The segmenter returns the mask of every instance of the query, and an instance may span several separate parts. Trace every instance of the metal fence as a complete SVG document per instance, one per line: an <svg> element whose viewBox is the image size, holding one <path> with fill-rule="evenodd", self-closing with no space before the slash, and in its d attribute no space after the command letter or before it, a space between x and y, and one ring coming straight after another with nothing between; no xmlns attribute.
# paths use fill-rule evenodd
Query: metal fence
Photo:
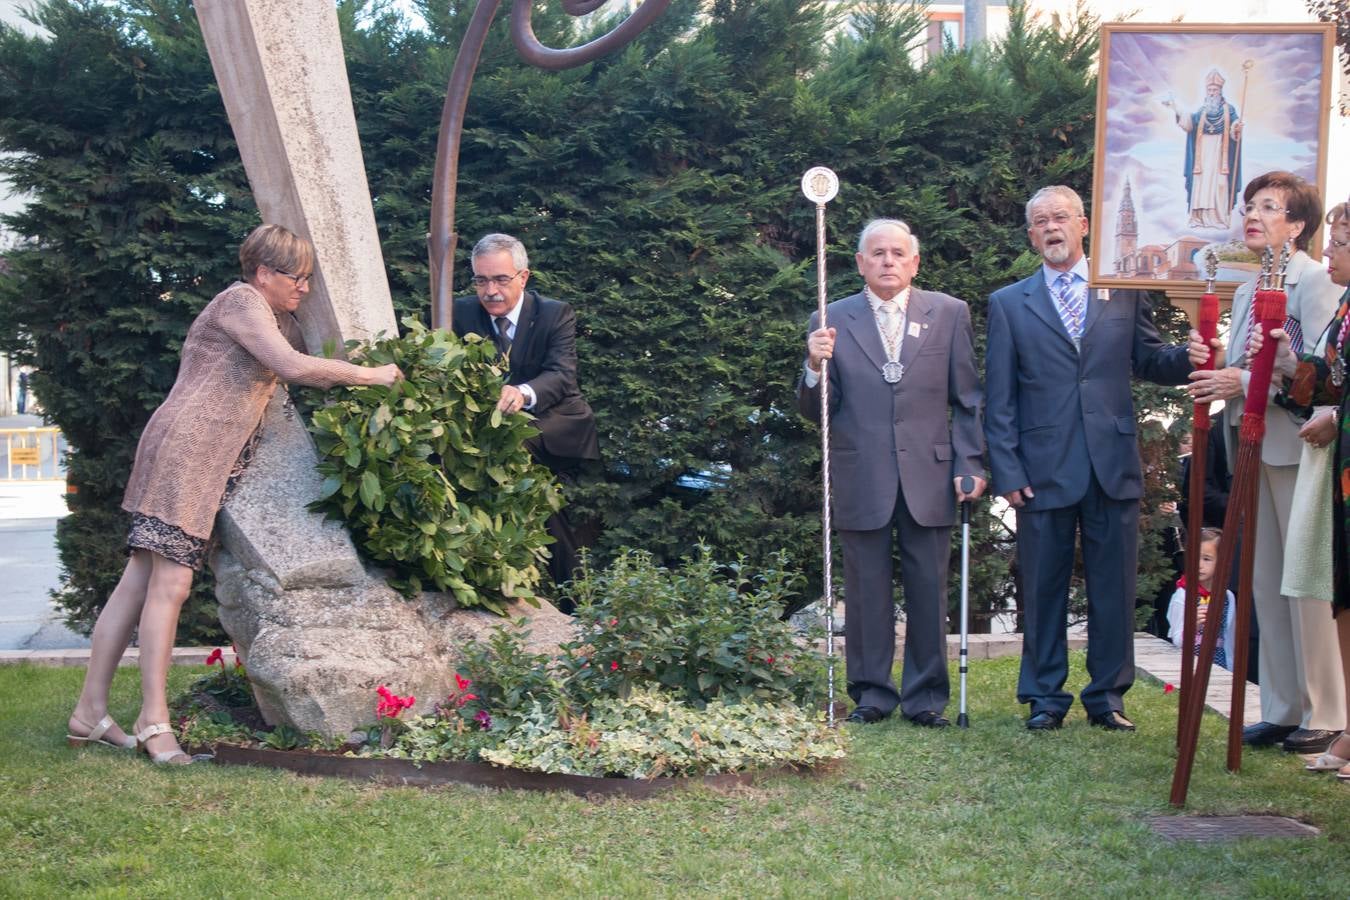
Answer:
<svg viewBox="0 0 1350 900"><path fill-rule="evenodd" d="M64 458L67 443L57 427L24 427L20 428L0 428L0 481L60 481L65 479Z"/></svg>

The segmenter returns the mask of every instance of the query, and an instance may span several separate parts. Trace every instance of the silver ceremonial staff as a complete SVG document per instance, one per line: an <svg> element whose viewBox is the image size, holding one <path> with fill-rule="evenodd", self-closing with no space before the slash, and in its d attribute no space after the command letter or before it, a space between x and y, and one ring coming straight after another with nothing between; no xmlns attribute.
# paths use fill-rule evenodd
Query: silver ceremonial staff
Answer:
<svg viewBox="0 0 1350 900"><path fill-rule="evenodd" d="M834 633L830 493L830 424L828 364L820 366L820 422L822 453L822 527L824 591L822 601L825 605L827 665L827 722L830 727L835 727ZM803 176L801 186L805 197L815 204L817 243L817 291L819 328L827 327L825 204L835 198L839 189L838 176L829 168L819 166L809 169Z"/></svg>

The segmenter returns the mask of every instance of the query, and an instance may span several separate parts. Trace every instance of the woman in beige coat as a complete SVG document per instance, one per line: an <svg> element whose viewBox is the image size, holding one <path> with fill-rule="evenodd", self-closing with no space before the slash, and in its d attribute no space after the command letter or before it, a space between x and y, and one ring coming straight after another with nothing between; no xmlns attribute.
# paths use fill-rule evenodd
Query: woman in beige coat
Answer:
<svg viewBox="0 0 1350 900"><path fill-rule="evenodd" d="M140 747L157 763L186 764L193 760L180 748L168 722L166 680L180 609L206 557L215 517L250 459L260 436L263 412L279 381L327 388L337 385L393 385L402 375L395 365L369 367L309 356L292 346L299 343L291 316L308 290L314 259L313 245L278 225L264 225L250 233L239 250L243 278L212 299L193 323L183 346L180 371L167 399L152 416L141 437L122 506L133 515L128 541L131 554L123 574L96 622L84 687L68 723L68 741L75 746L91 743L127 748ZM108 717L108 693L114 673L135 629L139 637L142 708L130 738Z"/></svg>

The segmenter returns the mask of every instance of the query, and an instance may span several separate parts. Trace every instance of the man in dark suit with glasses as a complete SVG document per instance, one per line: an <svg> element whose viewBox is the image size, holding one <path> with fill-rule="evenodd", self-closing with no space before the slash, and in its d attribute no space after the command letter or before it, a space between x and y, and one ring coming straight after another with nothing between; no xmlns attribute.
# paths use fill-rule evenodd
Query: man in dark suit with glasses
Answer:
<svg viewBox="0 0 1350 900"><path fill-rule="evenodd" d="M504 414L524 410L534 415L540 433L528 445L536 459L556 475L567 490L574 483L586 461L600 459L595 416L578 388L575 315L570 305L525 288L530 274L527 251L519 240L506 234L488 234L472 250L473 286L477 296L455 299L452 328L456 335L477 334L494 341L509 362L509 374L497 404ZM548 519L548 531L554 538L549 569L555 585L567 581L578 564L578 550L582 544L564 509Z"/></svg>

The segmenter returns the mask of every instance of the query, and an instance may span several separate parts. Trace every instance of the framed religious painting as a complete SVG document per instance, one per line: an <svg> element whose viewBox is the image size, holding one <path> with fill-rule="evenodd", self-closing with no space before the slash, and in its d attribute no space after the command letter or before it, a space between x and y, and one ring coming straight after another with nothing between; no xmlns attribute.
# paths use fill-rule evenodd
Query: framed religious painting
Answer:
<svg viewBox="0 0 1350 900"><path fill-rule="evenodd" d="M1102 26L1091 225L1091 281L1095 287L1134 287L1180 293L1203 290L1207 250L1215 252L1219 282L1235 283L1249 280L1260 264L1243 243L1243 188L1248 180L1270 170L1286 170L1304 177L1324 194L1331 91L1336 72L1333 61L1334 27L1329 23L1286 25L1111 24Z"/></svg>

